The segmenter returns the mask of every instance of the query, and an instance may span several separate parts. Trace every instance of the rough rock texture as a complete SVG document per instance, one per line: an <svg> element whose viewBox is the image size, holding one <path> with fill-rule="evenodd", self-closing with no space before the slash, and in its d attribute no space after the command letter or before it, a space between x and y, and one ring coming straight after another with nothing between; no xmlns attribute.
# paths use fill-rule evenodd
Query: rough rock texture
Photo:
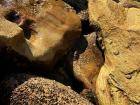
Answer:
<svg viewBox="0 0 140 105"><path fill-rule="evenodd" d="M74 8L72 9L75 9L77 13L81 20L81 21L85 21L88 20L88 1L86 0L62 0L64 1L68 4Z"/></svg>
<svg viewBox="0 0 140 105"><path fill-rule="evenodd" d="M88 7L88 1L86 0L62 0L67 4L68 4L72 7L73 7L74 10L76 10L77 14L80 18L82 22L85 21L87 21L89 19L88 16L88 9L87 11ZM86 27L86 26L85 25L85 27Z"/></svg>
<svg viewBox="0 0 140 105"><path fill-rule="evenodd" d="M97 98L91 89L83 89L83 91L79 94L82 96L86 99L90 101L90 102L96 104L94 105L98 105L98 101Z"/></svg>
<svg viewBox="0 0 140 105"><path fill-rule="evenodd" d="M98 33L98 34L102 35L103 40L105 48L105 62L100 72L97 80L96 89L96 93L97 93L100 104L101 105L139 105L140 103L140 9L133 6L128 8L121 4L116 2L118 0L89 0L89 9L90 21L94 24L99 25L101 29Z"/></svg>
<svg viewBox="0 0 140 105"><path fill-rule="evenodd" d="M22 73L15 73L8 75L4 78L3 78L2 82L1 80L0 82L0 104L5 105L9 105L10 103L10 97L12 93L12 92L16 87L20 85L26 81L30 78L35 77L33 75Z"/></svg>
<svg viewBox="0 0 140 105"><path fill-rule="evenodd" d="M117 2L119 3L125 7L126 8L130 8L135 7L136 8L140 8L140 4L139 0L121 0Z"/></svg>
<svg viewBox="0 0 140 105"><path fill-rule="evenodd" d="M86 35L83 37L81 37L81 38L77 44L77 45L73 54L74 55L71 55L69 60L71 64L74 74L76 78L84 83L85 88L92 89L94 88L95 89L96 76L98 75L99 71L100 68L103 63L104 62L103 57L101 52L96 45L96 34L94 33L90 33L92 34Z"/></svg>
<svg viewBox="0 0 140 105"><path fill-rule="evenodd" d="M75 9L78 16L79 16L81 20L82 30L82 35L86 35L92 32L95 32L96 28L97 27L91 26L93 25L89 23L89 19L88 8L88 0L62 0L67 4L69 4L72 8L73 6L74 11Z"/></svg>
<svg viewBox="0 0 140 105"><path fill-rule="evenodd" d="M85 19L85 21L89 19L88 12L87 8L86 10L83 10L78 13L78 15L83 22Z"/></svg>
<svg viewBox="0 0 140 105"><path fill-rule="evenodd" d="M85 99L81 97L76 93L68 87L65 86L55 81L38 77L34 77L36 78L32 78L25 82L21 85L16 88L12 93L10 105L24 105L22 104L31 105L93 105Z"/></svg>
<svg viewBox="0 0 140 105"><path fill-rule="evenodd" d="M74 11L66 7L63 1L59 0L43 0L38 1L34 0L19 0L21 1L13 0L1 0L0 3L0 19L0 45L10 46L13 49L21 55L25 56L32 61L37 61L42 62L47 66L51 68L60 57L66 53L70 49L77 38L79 38L80 34L81 28L80 18L76 15Z"/></svg>
<svg viewBox="0 0 140 105"><path fill-rule="evenodd" d="M88 4L87 6L88 1L86 0L62 0L69 4L73 7L74 7L74 9L78 12L82 10L86 10L88 8Z"/></svg>

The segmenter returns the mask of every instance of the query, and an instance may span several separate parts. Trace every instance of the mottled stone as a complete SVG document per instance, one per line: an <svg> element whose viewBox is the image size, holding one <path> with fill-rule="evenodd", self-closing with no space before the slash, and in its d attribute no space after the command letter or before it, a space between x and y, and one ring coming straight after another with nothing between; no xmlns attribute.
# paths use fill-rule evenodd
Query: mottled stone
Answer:
<svg viewBox="0 0 140 105"><path fill-rule="evenodd" d="M83 98L75 92L69 87L67 87L55 81L43 78L37 77L33 78L32 78L22 84L15 89L13 91L11 96L10 105L21 105L25 104L30 105L94 105L90 103L90 102Z"/></svg>

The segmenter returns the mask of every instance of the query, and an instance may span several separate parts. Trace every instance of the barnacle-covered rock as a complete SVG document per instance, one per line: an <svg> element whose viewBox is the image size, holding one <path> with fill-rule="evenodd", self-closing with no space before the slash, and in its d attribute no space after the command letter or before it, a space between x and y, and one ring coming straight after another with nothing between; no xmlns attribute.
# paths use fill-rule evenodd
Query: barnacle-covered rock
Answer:
<svg viewBox="0 0 140 105"><path fill-rule="evenodd" d="M57 82L52 80L46 79L39 77L35 77L33 78L32 78L22 84L15 89L13 91L11 96L10 105L21 105L26 103L28 105L61 105L94 105L88 101L87 100L83 98L75 92L69 87L67 87Z"/></svg>

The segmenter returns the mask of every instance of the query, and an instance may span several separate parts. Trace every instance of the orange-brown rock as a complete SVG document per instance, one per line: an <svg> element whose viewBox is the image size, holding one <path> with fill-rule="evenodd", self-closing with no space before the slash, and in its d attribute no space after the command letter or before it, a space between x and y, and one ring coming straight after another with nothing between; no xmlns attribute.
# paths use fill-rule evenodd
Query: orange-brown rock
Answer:
<svg viewBox="0 0 140 105"><path fill-rule="evenodd" d="M2 46L6 46L10 47L20 54L28 58L29 60L42 62L47 66L51 68L59 58L63 55L69 50L80 35L81 28L80 18L76 15L74 11L69 9L65 6L63 1L59 0L22 0L18 1L16 0L1 0L0 3L0 34L0 43Z"/></svg>
<svg viewBox="0 0 140 105"><path fill-rule="evenodd" d="M96 78L99 72L99 70L104 61L103 58L101 51L100 51L96 45L96 34L94 33L90 33L92 34L86 35L83 37L81 39L77 44L78 46L77 45L75 52L74 50L74 55L73 60L72 58L70 62L73 62L71 63L73 70L74 74L76 78L84 83L85 88L92 89L94 88L95 90L95 86Z"/></svg>

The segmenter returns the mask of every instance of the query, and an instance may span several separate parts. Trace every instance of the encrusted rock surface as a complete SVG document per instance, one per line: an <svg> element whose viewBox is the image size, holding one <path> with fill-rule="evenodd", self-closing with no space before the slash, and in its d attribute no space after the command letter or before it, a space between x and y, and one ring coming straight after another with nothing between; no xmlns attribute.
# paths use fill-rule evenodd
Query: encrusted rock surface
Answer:
<svg viewBox="0 0 140 105"><path fill-rule="evenodd" d="M30 105L94 105L92 104L72 90L71 89L70 87L67 87L57 82L52 80L46 79L39 77L35 77L33 78L32 78L22 84L15 89L13 91L11 96L10 105L21 105L25 104Z"/></svg>
<svg viewBox="0 0 140 105"><path fill-rule="evenodd" d="M98 32L102 37L103 42L105 47L105 62L99 74L97 81L96 87L96 91L99 101L101 105L139 105L140 103L140 72L140 18L140 9L135 6L127 7L126 7L122 4L118 2L115 2L118 0L89 0L89 13L90 21L94 24L98 25L100 28L99 32ZM128 5L131 5L131 1L130 4Z"/></svg>

